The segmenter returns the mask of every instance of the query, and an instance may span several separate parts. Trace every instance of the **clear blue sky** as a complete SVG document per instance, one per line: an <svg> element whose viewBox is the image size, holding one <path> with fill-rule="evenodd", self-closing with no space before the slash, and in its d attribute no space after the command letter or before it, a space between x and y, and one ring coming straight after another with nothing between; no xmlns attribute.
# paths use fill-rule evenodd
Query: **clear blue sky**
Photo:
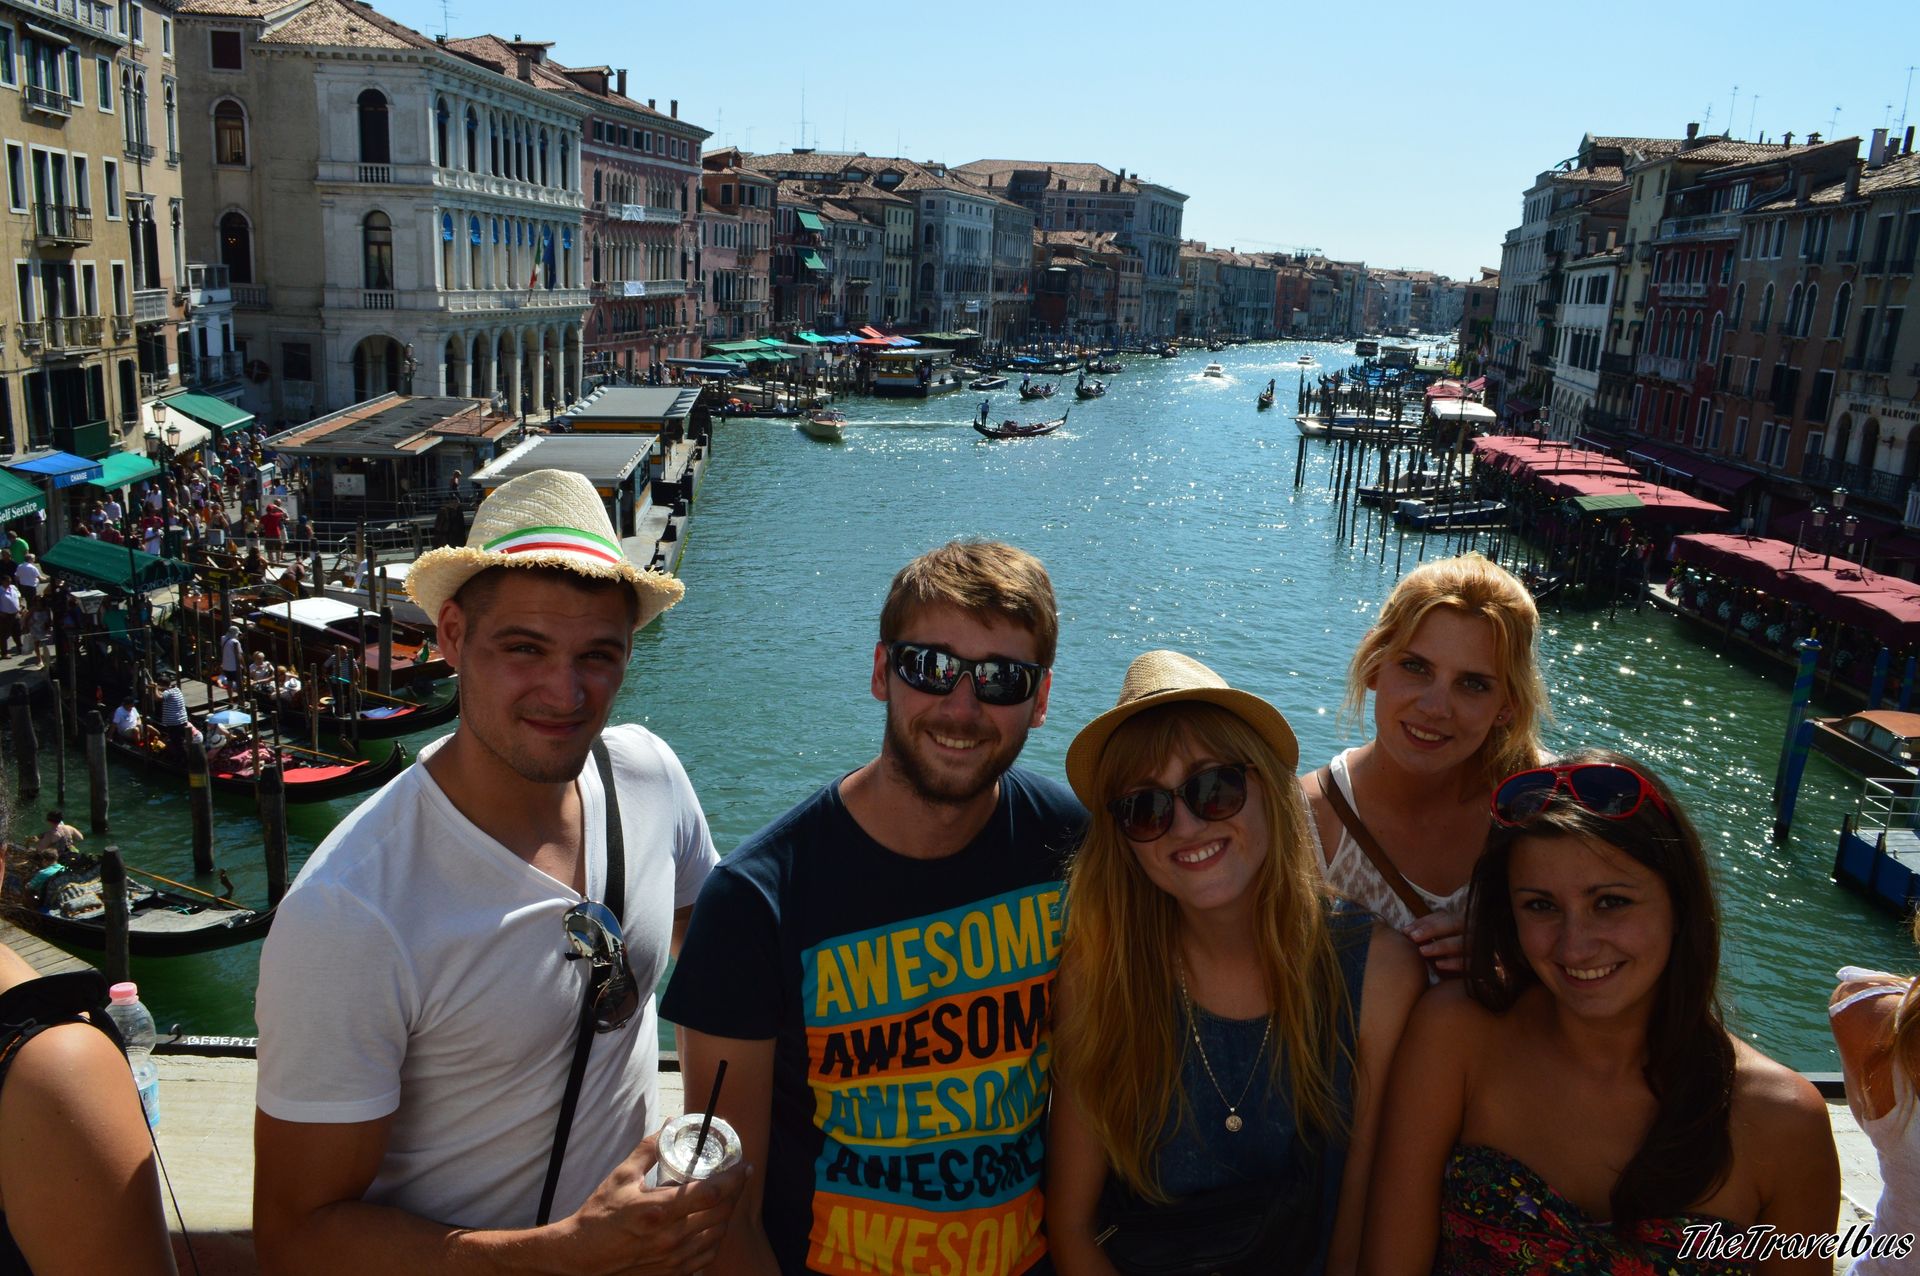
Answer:
<svg viewBox="0 0 1920 1276"><path fill-rule="evenodd" d="M681 115L714 131L714 141L766 152L804 145L957 163L992 157L1100 162L1185 191L1187 236L1247 250L1308 245L1337 257L1471 276L1479 264L1498 266L1501 235L1518 221L1521 192L1537 173L1573 153L1583 133L1680 136L1689 120L1744 138L1828 130L1838 108L1837 136L1861 135L1900 116L1911 64L1920 64L1910 8L1881 0L1823 6L1779 3L1455 4L1352 3L1302 7L1269 0L1091 4L1070 0L866 7L757 0L624 6L448 0L447 30L547 40L564 64L628 66L633 97L679 100ZM440 0L374 0L382 11L431 35L444 29ZM1906 116L1920 123L1920 82Z"/></svg>

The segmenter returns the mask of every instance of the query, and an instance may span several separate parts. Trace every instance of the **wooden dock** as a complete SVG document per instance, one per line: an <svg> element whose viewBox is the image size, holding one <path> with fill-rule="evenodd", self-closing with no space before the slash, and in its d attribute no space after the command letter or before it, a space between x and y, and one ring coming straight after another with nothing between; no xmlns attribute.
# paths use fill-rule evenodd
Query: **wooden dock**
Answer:
<svg viewBox="0 0 1920 1276"><path fill-rule="evenodd" d="M24 959L41 975L49 975L89 970L91 966L54 945L16 926L0 916L0 941Z"/></svg>

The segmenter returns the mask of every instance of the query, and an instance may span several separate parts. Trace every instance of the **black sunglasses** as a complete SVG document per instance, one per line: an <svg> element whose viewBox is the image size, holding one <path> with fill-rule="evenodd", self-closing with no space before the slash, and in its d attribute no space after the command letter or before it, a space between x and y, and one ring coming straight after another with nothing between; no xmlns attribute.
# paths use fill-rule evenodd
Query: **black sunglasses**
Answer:
<svg viewBox="0 0 1920 1276"><path fill-rule="evenodd" d="M952 692L963 675L971 676L974 696L984 705L1009 706L1025 703L1036 695L1045 667L1038 664L999 657L968 661L941 648L912 642L898 641L888 644L892 669L911 689L942 697Z"/></svg>
<svg viewBox="0 0 1920 1276"><path fill-rule="evenodd" d="M1670 809L1650 781L1632 768L1613 763L1581 763L1528 769L1508 777L1496 788L1491 805L1494 820L1505 827L1519 827L1538 816L1563 788L1578 805L1594 815L1609 819L1628 819L1649 801L1671 821Z"/></svg>
<svg viewBox="0 0 1920 1276"><path fill-rule="evenodd" d="M568 909L562 921L568 946L566 960L586 959L589 963L589 1003L594 1015L596 1032L605 1033L621 1029L631 1018L640 1004L640 990L630 965L618 920L602 903L586 899Z"/></svg>
<svg viewBox="0 0 1920 1276"><path fill-rule="evenodd" d="M1173 824L1176 796L1199 820L1210 821L1229 819L1244 807L1248 792L1247 775L1253 768L1247 764L1221 764L1198 771L1174 789L1150 788L1127 793L1106 805L1123 835L1135 842L1153 841L1166 834Z"/></svg>

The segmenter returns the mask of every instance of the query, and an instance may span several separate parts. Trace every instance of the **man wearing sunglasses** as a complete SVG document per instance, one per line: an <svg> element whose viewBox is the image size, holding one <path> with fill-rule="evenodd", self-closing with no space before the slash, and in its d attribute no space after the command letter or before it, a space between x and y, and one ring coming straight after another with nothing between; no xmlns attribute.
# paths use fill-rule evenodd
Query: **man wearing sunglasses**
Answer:
<svg viewBox="0 0 1920 1276"><path fill-rule="evenodd" d="M263 1272L694 1272L715 1253L746 1176L738 1169L684 1188L645 1186L658 1125L657 1022L650 996L715 854L699 804L673 751L641 726L606 726L639 627L679 599L681 584L626 560L599 496L581 475L544 469L503 484L478 509L467 544L425 554L408 573L408 592L437 621L440 647L460 675L459 727L349 817L314 852L279 909L261 960L255 1190L255 1239Z"/></svg>
<svg viewBox="0 0 1920 1276"><path fill-rule="evenodd" d="M1052 588L1039 561L1004 543L955 542L921 556L897 575L882 612L869 689L887 708L880 756L821 790L742 845L709 876L662 1012L681 1026L687 1093L703 1093L722 1058L729 1066L718 1110L741 1134L746 1159L763 1169L750 1188L711 1275L856 1271L1007 1276L1046 1268L1040 1223L1051 991L1061 932L1059 876L1086 816L1065 785L1012 768L1030 729L1044 722L1058 626Z"/></svg>

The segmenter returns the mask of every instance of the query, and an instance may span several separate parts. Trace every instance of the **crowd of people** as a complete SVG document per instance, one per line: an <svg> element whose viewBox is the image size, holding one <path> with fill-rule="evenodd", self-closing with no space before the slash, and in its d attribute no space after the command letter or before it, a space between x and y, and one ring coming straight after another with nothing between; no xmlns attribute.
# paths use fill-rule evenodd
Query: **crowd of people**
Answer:
<svg viewBox="0 0 1920 1276"><path fill-rule="evenodd" d="M406 579L461 679L460 725L324 840L281 905L261 958L254 1226L262 1270L683 1272L1110 1273L1829 1273L1842 1240L1864 1274L1905 1270L1920 1215L1920 990L1903 977L1850 971L1832 1007L1854 1109L1882 1152L1887 1191L1872 1235L1838 1236L1839 1170L1825 1105L1810 1083L1728 1032L1720 1014L1720 915L1702 840L1670 785L1640 760L1591 749L1546 756L1534 605L1519 581L1476 554L1422 565L1399 582L1350 662L1349 704L1372 709L1369 738L1301 777L1298 741L1280 709L1182 652L1148 651L1130 663L1110 709L1076 731L1061 780L1015 764L1047 717L1060 627L1051 581L1033 556L1000 542L954 542L919 556L895 576L880 613L867 690L886 714L879 750L719 859L693 786L667 743L637 723L608 724L638 629L679 599L681 583L609 555L605 508L582 477L544 470L502 485L479 506L467 544L428 552ZM657 1015L678 1025L688 1104L711 1094L727 1168L683 1185L658 1179ZM124 1129L101 1156L139 1165ZM13 1222L13 1183L0 1164L0 1207ZM679 957L658 1011L647 993Z"/></svg>

